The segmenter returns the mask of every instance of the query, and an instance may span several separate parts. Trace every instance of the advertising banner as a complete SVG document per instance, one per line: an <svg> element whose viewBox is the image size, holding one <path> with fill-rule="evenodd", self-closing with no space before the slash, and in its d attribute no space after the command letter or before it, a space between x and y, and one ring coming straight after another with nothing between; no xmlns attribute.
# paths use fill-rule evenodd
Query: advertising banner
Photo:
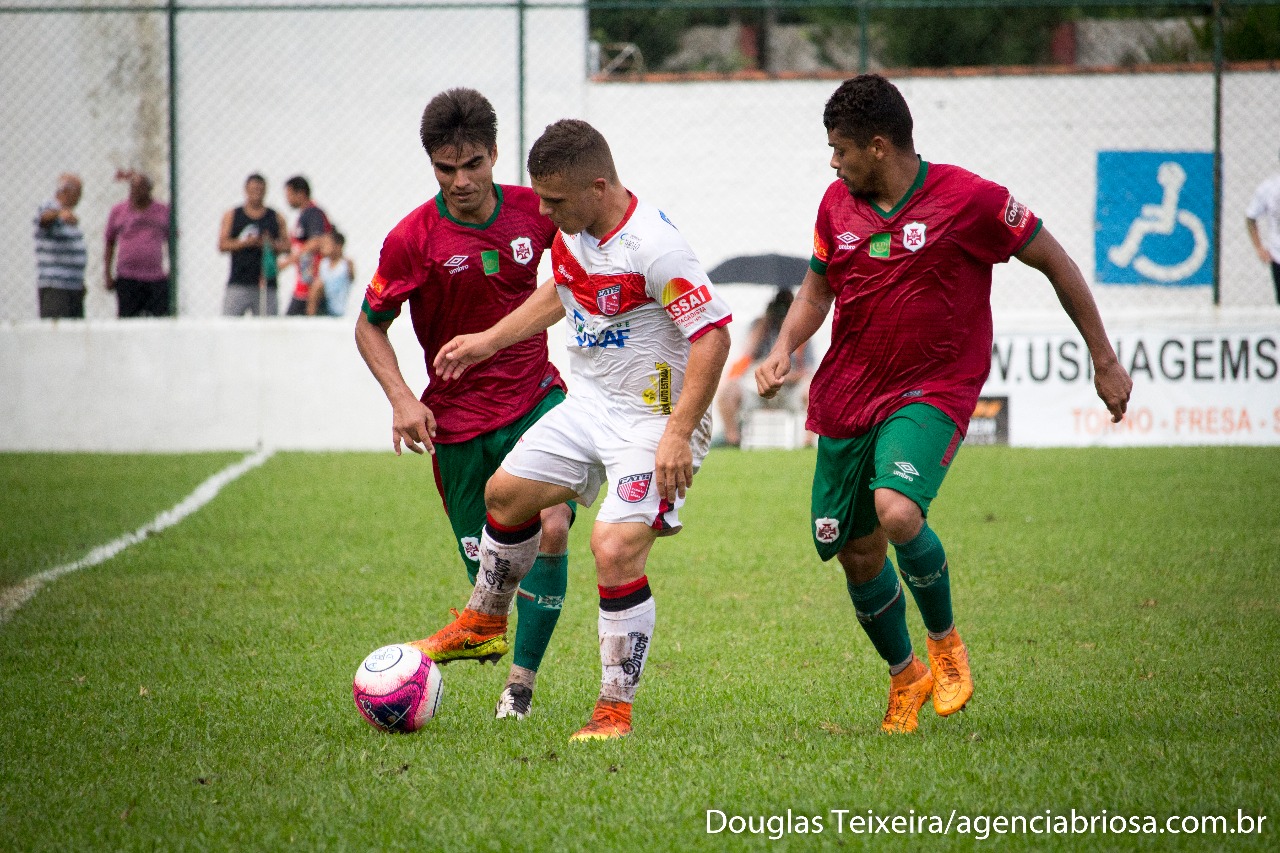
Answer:
<svg viewBox="0 0 1280 853"><path fill-rule="evenodd" d="M1007 429L1008 443L1020 446L1129 445L1280 444L1280 329L1236 328L1177 330L1148 329L1117 332L1111 339L1121 362L1133 378L1134 387L1126 418L1116 425L1094 390L1092 365L1083 341L1075 334L997 334L993 343L991 372L977 409L969 443L996 443L1001 429Z"/></svg>

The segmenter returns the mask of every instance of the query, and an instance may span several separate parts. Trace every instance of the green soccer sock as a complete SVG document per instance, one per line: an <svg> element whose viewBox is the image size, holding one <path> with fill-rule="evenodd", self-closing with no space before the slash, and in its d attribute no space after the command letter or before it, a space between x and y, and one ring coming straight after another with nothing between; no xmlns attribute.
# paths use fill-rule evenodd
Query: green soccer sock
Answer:
<svg viewBox="0 0 1280 853"><path fill-rule="evenodd" d="M859 622L882 658L892 667L908 661L913 653L905 618L905 602L897 575L887 557L884 566L880 574L871 581L861 584L846 583Z"/></svg>
<svg viewBox="0 0 1280 853"><path fill-rule="evenodd" d="M521 581L516 600L518 618L513 659L514 664L536 672L545 653L560 615L567 586L568 554L551 555L540 552L529 574Z"/></svg>
<svg viewBox="0 0 1280 853"><path fill-rule="evenodd" d="M925 626L931 634L937 635L949 630L954 623L947 559L942 544L934 531L925 523L917 536L908 542L894 545L900 569L909 589L919 608Z"/></svg>

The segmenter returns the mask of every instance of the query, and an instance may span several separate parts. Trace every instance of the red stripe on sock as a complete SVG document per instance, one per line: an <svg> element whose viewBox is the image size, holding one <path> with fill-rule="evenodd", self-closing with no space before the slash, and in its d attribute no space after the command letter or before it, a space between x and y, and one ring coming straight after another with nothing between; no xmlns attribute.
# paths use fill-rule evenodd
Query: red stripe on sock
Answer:
<svg viewBox="0 0 1280 853"><path fill-rule="evenodd" d="M540 523L540 516L536 514L526 521L513 526L504 525L496 521L491 514L486 513L486 521L489 526L495 530L507 533L515 533L527 530Z"/></svg>
<svg viewBox="0 0 1280 853"><path fill-rule="evenodd" d="M642 575L640 578L632 582L616 587L606 587L598 585L599 594L602 599L612 599L621 598L637 591L649 583L646 575Z"/></svg>

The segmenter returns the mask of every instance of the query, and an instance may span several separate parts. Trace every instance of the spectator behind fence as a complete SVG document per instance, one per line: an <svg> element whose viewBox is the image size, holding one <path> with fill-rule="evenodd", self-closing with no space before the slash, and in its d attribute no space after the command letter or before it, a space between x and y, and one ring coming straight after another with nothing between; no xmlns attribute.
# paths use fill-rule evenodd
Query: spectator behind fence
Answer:
<svg viewBox="0 0 1280 853"><path fill-rule="evenodd" d="M768 402L762 400L756 392L755 368L772 350L793 300L792 292L787 288L780 288L765 310L764 314L751 324L746 342L745 353L730 366L728 381L722 384L717 404L724 426L724 443L731 447L740 446L742 424L751 412ZM802 414L807 410L809 378L812 372L812 362L807 341L793 353L791 372L787 374L781 391L774 399L781 407Z"/></svg>
<svg viewBox="0 0 1280 853"><path fill-rule="evenodd" d="M104 277L106 290L116 292L119 317L168 316L170 312L170 281L165 269L164 257L170 234L170 210L168 205L155 201L152 197L153 183L147 175L133 171L119 171L116 180L128 180L130 197L112 207L105 231ZM113 278L113 259L115 264L115 274Z"/></svg>
<svg viewBox="0 0 1280 853"><path fill-rule="evenodd" d="M245 180L245 204L225 213L221 223L218 247L220 252L230 253L230 272L224 302L223 315L240 317L247 313L273 316L278 314L277 254L289 251L286 222L283 215L264 205L266 181L262 175L253 173Z"/></svg>
<svg viewBox="0 0 1280 853"><path fill-rule="evenodd" d="M1280 302L1280 171L1265 179L1258 187L1246 210L1246 227L1258 257L1265 264L1269 264L1277 301ZM1259 231L1258 223L1261 219L1265 224L1265 236Z"/></svg>
<svg viewBox="0 0 1280 853"><path fill-rule="evenodd" d="M291 235L292 254L280 266L297 265L297 279L293 295L287 310L288 315L316 315L320 308L320 288L315 286L321 252L320 241L322 235L333 229L323 210L312 201L309 182L303 176L295 176L286 181L286 199L291 207L299 211L299 216Z"/></svg>
<svg viewBox="0 0 1280 853"><path fill-rule="evenodd" d="M64 173L59 177L55 195L40 206L34 224L39 314L41 318L84 318L85 270L87 259L86 245L75 209L82 195L82 182L78 174Z"/></svg>
<svg viewBox="0 0 1280 853"><path fill-rule="evenodd" d="M320 261L318 272L320 295L327 315L338 317L345 315L350 288L354 278L354 266L352 261L344 255L345 236L336 229L322 236L320 247L323 256Z"/></svg>

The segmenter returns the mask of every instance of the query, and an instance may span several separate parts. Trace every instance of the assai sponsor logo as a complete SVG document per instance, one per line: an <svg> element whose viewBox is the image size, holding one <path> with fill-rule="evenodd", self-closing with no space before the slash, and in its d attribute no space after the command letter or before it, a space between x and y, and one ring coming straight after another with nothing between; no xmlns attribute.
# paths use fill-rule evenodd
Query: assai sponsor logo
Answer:
<svg viewBox="0 0 1280 853"><path fill-rule="evenodd" d="M834 543L839 538L839 520L832 518L819 518L814 521L815 527L815 538L819 543L826 544Z"/></svg>
<svg viewBox="0 0 1280 853"><path fill-rule="evenodd" d="M682 278L676 278L668 282L663 293L665 309L671 319L677 323L688 322L704 313L705 307L711 300L711 293L705 284L696 285Z"/></svg>
<svg viewBox="0 0 1280 853"><path fill-rule="evenodd" d="M376 296L381 296L387 284L387 280L381 276L380 272L376 272L371 281L369 287Z"/></svg>
<svg viewBox="0 0 1280 853"><path fill-rule="evenodd" d="M926 240L926 224L919 222L912 222L906 224L903 229L902 243L905 248L913 253L924 247Z"/></svg>
<svg viewBox="0 0 1280 853"><path fill-rule="evenodd" d="M444 262L444 266L449 269L451 275L456 274L469 268L466 255L454 255Z"/></svg>
<svg viewBox="0 0 1280 853"><path fill-rule="evenodd" d="M913 482L915 477L921 473L910 462L900 461L894 463L895 471L892 472L894 476L901 477L909 482Z"/></svg>
<svg viewBox="0 0 1280 853"><path fill-rule="evenodd" d="M637 503L641 501L647 496L653 476L653 471L641 474L629 475L619 480L616 492L619 498L629 503Z"/></svg>
<svg viewBox="0 0 1280 853"><path fill-rule="evenodd" d="M510 242L513 259L519 264L526 265L533 260L534 252L531 239L527 237L518 237Z"/></svg>

